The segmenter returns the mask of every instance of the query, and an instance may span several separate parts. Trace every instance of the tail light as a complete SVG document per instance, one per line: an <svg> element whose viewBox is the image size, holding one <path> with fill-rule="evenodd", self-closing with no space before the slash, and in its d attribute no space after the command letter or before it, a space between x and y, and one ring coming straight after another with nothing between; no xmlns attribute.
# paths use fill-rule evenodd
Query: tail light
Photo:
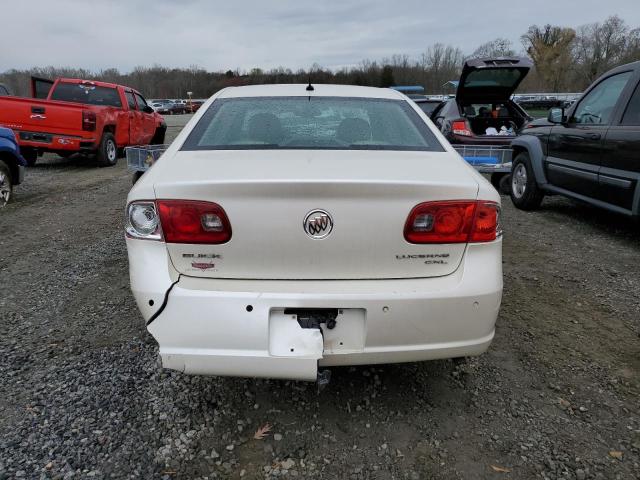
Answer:
<svg viewBox="0 0 640 480"><path fill-rule="evenodd" d="M457 135L466 136L472 136L473 134L467 121L463 119L452 121L452 133Z"/></svg>
<svg viewBox="0 0 640 480"><path fill-rule="evenodd" d="M476 201L440 201L422 203L413 208L408 217L405 225L404 236L407 242L416 244L437 243L491 242L501 235L500 218L500 206L494 202Z"/></svg>
<svg viewBox="0 0 640 480"><path fill-rule="evenodd" d="M96 112L84 110L82 114L82 130L87 131L96 131Z"/></svg>
<svg viewBox="0 0 640 480"><path fill-rule="evenodd" d="M211 202L183 200L157 200L156 202L165 241L169 243L212 244L219 244L228 242L231 237L231 227L227 216L222 207L215 203Z"/></svg>
<svg viewBox="0 0 640 480"><path fill-rule="evenodd" d="M153 240L162 240L162 232L155 202L151 201L139 201L133 202L127 206L126 225L125 227L126 235L131 238Z"/></svg>

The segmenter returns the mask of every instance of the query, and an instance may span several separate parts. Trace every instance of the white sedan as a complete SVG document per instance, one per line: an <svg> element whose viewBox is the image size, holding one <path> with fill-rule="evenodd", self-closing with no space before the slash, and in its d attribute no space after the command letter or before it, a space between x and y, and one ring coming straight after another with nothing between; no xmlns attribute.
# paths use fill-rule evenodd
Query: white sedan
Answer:
<svg viewBox="0 0 640 480"><path fill-rule="evenodd" d="M225 88L207 101L155 165L135 184L128 197L126 234L132 290L149 331L158 342L163 367L196 374L316 380L322 366L407 362L478 355L487 350L493 338L502 294L500 199L493 187L457 154L424 114L403 95L390 89L329 85L272 85Z"/></svg>

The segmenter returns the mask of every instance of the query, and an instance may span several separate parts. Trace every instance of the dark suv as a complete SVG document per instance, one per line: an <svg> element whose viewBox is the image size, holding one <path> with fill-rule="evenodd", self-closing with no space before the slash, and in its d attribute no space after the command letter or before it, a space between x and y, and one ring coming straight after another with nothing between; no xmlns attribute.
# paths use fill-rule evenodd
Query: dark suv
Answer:
<svg viewBox="0 0 640 480"><path fill-rule="evenodd" d="M638 217L640 213L640 61L615 68L597 79L568 110L555 108L550 111L547 124L524 129L521 135L512 142L514 153L510 186L510 195L515 206L526 211L539 206L545 194L560 194L623 214Z"/></svg>
<svg viewBox="0 0 640 480"><path fill-rule="evenodd" d="M465 62L457 88L455 97L444 102L433 111L431 119L454 147L461 145L482 148L509 149L509 145L521 127L532 119L511 97L514 92L531 69L532 63L529 59L516 57L470 59ZM492 182L496 188L500 189L500 181L509 173L508 165L505 170L492 174Z"/></svg>

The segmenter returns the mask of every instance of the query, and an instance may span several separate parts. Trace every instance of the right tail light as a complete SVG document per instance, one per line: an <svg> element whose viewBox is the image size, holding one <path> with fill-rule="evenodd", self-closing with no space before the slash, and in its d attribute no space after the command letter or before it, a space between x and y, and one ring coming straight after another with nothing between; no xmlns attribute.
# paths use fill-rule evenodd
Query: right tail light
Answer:
<svg viewBox="0 0 640 480"><path fill-rule="evenodd" d="M455 201L446 201L424 202L413 208L407 219L404 230L404 237L407 242L417 244L433 244L490 242L501 236L500 217L500 207L496 202L479 201L453 200Z"/></svg>
<svg viewBox="0 0 640 480"><path fill-rule="evenodd" d="M82 130L87 131L96 131L96 124L97 118L95 112L87 110L83 110L82 115Z"/></svg>

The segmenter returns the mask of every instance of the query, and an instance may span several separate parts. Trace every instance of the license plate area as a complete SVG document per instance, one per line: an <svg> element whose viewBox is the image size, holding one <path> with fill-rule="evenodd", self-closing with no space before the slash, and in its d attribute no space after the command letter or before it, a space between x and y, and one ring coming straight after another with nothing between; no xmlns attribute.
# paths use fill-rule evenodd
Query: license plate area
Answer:
<svg viewBox="0 0 640 480"><path fill-rule="evenodd" d="M327 309L305 308L275 308L270 311L269 332L269 346L270 354L275 356L317 358L322 358L323 354L340 354L361 352L364 348L366 336L366 309Z"/></svg>

